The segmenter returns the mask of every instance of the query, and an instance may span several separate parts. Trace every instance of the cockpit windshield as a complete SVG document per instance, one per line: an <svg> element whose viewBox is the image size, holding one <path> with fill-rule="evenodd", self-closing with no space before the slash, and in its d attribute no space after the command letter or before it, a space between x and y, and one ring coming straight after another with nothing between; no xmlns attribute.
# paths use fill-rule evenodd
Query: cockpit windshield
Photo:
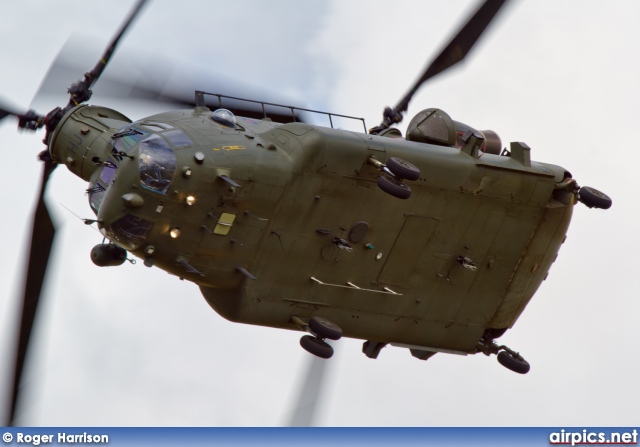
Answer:
<svg viewBox="0 0 640 447"><path fill-rule="evenodd" d="M138 159L141 185L146 189L159 194L166 194L175 177L177 166L177 161L173 150L193 145L192 141L182 130L171 124L162 122L142 121L144 122L133 123L118 130L111 138L112 150L111 157L105 161L94 179L90 183L87 191L91 208L97 215L101 204L109 186L113 183L119 168L124 158ZM135 158L130 155L139 146L139 154Z"/></svg>
<svg viewBox="0 0 640 447"><path fill-rule="evenodd" d="M158 135L152 135L140 142L139 160L140 178L143 187L157 193L165 194L174 179L177 168L177 162L176 157L172 149L166 141Z"/></svg>

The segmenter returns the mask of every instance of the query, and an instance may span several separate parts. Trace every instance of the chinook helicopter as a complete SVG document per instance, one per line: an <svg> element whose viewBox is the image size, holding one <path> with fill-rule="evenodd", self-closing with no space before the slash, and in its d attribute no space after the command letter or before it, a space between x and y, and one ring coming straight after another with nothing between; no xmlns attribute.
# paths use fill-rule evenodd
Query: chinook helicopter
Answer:
<svg viewBox="0 0 640 447"><path fill-rule="evenodd" d="M233 110L224 95L195 92L195 109L160 114L133 122L118 111L86 104L91 86L97 81L119 37L96 68L71 88L71 103L44 116L3 111L18 117L21 129L46 128L47 151L43 155L43 191L51 170L60 163L89 183L90 205L97 217L93 219L109 242L97 245L90 255L98 266L122 265L130 253L152 266L198 284L212 308L232 321L311 332L301 338L301 346L319 357L330 358L333 349L323 340L345 336L364 340L363 352L375 359L386 344L408 348L415 357L425 360L436 353L497 354L501 363L517 372L526 373L530 367L518 353L495 342L517 319L552 265L568 228L572 207L578 200L591 207L608 208L612 201L594 188L579 187L564 168L532 161L527 145L515 142L505 151L496 133L476 130L454 120L442 110L428 109L414 116L405 137L395 128L412 95L423 82L461 60L504 2L486 2L399 104L385 111L383 123L367 132L356 133L298 122L295 108L289 122L265 111L265 118ZM45 268L35 263L47 259L54 232L40 192L27 284L40 287ZM249 102L268 111L277 105ZM218 107L207 107L206 98L213 96ZM37 298L39 291L28 290L26 295ZM481 29L470 37L473 26Z"/></svg>

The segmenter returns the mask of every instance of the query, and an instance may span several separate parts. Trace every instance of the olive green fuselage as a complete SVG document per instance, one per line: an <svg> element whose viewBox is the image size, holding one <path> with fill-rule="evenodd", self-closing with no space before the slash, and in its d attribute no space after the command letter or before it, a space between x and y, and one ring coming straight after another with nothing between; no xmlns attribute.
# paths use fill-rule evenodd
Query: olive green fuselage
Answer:
<svg viewBox="0 0 640 447"><path fill-rule="evenodd" d="M130 125L143 126L145 122L165 123L189 136L190 145L174 148L176 171L169 187L161 193L141 185L139 145L132 148L127 157L109 155L112 149L86 146L86 154L69 155L52 145L57 161L65 164L94 185L100 172L76 167L96 154L118 166L96 212L104 233L118 243L109 232L110 225L127 214L151 223L144 236L125 248L155 267L198 284L210 306L225 318L238 322L296 330L292 316L305 321L314 314L338 324L347 337L408 345L446 352L473 353L485 329L511 328L545 278L567 233L575 197L559 201L556 190L567 174L561 167L529 161L528 147L515 144L509 157L297 123L282 124L239 118L236 128L225 127L209 119L210 110L202 108L156 115ZM408 183L413 193L405 201L385 193L375 183L381 172L370 159L385 163L391 156L407 160L421 170L420 180ZM92 141L101 147L116 130L107 122ZM81 135L63 135L72 128L63 123L57 132L60 145ZM127 194L139 196L143 202L122 199ZM126 118L114 116L126 129ZM190 195L196 200L191 206L186 201ZM178 228L178 238L169 234ZM71 132L81 132L79 124Z"/></svg>

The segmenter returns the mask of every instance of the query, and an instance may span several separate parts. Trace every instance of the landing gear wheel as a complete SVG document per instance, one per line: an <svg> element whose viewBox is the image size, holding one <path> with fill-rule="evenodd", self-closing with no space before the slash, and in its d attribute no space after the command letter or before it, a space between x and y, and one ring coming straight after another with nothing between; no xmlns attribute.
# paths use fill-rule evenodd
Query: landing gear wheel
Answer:
<svg viewBox="0 0 640 447"><path fill-rule="evenodd" d="M314 316L309 321L309 326L310 330L320 338L324 339L339 340L342 336L342 330L339 326L334 323L330 321L320 317Z"/></svg>
<svg viewBox="0 0 640 447"><path fill-rule="evenodd" d="M420 171L417 167L410 163L402 159L396 157L392 157L387 160L386 165L387 169L400 179L405 179L410 181L414 181L420 179Z"/></svg>
<svg viewBox="0 0 640 447"><path fill-rule="evenodd" d="M497 358L498 362L505 367L510 370L520 374L525 374L529 372L530 368L530 364L523 358L521 356L517 357L507 351L502 351L498 353Z"/></svg>
<svg viewBox="0 0 640 447"><path fill-rule="evenodd" d="M411 189L405 184L400 182L396 182L388 177L382 174L377 180L377 185L385 192L397 198L402 199L408 199L411 195Z"/></svg>
<svg viewBox="0 0 640 447"><path fill-rule="evenodd" d="M612 206L612 199L605 194L598 190L594 188L584 186L579 189L579 200L589 208L608 209Z"/></svg>
<svg viewBox="0 0 640 447"><path fill-rule="evenodd" d="M316 337L309 335L304 335L300 340L300 344L303 349L312 354L318 357L325 359L331 358L334 352L333 348L328 344L324 341Z"/></svg>

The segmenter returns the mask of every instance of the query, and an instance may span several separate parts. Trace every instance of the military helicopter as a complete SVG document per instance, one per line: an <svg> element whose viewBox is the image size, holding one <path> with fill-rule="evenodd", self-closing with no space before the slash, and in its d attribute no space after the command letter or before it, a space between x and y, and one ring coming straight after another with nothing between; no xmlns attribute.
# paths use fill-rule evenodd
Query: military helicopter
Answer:
<svg viewBox="0 0 640 447"><path fill-rule="evenodd" d="M70 89L72 98L68 106L45 115L15 113L23 129L46 127L48 150L44 155L43 189L54 165L63 164L89 183L90 206L96 213L95 221L109 242L94 247L92 258L97 265L112 266L124 263L129 252L151 265L198 284L212 307L229 320L311 332L300 340L303 347L319 357L331 357L332 349L322 339L344 336L365 339L364 354L375 359L386 343L409 348L414 356L425 360L437 352L497 354L502 364L521 373L529 367L520 355L494 341L513 325L545 276L564 238L574 203L578 200L592 207L609 208L611 200L593 188L579 188L566 169L531 161L527 145L516 142L505 152L496 134L457 123L441 110L428 109L415 116L404 139L394 127L414 91L429 78L460 60L450 52L467 45L463 57L480 34L467 40L470 32L465 26L399 105L384 112L384 121L370 132L354 133L297 122L282 124L271 114L265 118L241 116L222 107L212 112L205 104L206 92L196 92L196 109L160 114L132 123L125 115L110 109L84 105L88 91L97 80L119 36L95 70ZM41 284L48 252L54 232L40 193L27 283L37 289ZM486 2L469 23L485 22L482 31L504 2ZM37 301L39 290L26 293ZM219 101L226 101L225 95L213 95ZM260 108L274 105L257 102Z"/></svg>

